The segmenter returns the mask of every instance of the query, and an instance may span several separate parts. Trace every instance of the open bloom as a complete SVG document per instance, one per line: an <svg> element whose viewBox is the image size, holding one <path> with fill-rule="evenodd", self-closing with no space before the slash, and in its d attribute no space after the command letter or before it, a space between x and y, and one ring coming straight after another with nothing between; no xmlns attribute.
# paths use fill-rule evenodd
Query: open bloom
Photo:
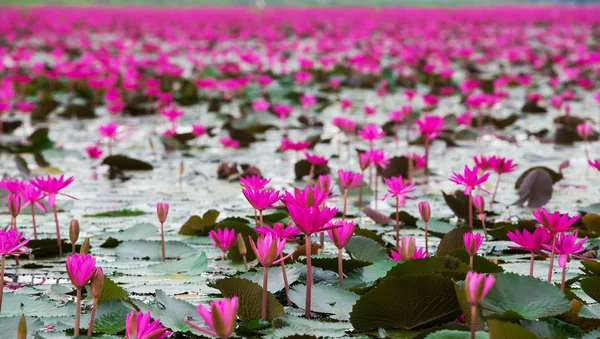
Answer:
<svg viewBox="0 0 600 339"><path fill-rule="evenodd" d="M255 231L260 234L266 236L268 233L280 239L284 239L287 241L292 241L297 240L293 237L302 232L296 227L295 227L290 223L287 227L282 223L276 223L271 227L267 224L255 228Z"/></svg>
<svg viewBox="0 0 600 339"><path fill-rule="evenodd" d="M16 193L20 192L23 186L26 185L23 180L17 179L7 178L5 178L0 180L0 187L10 193Z"/></svg>
<svg viewBox="0 0 600 339"><path fill-rule="evenodd" d="M507 237L519 246L508 246L512 249L526 250L532 252L537 252L541 250L543 246L549 244L552 240L552 235L545 227L538 226L533 233L531 233L525 229L521 231L519 230L511 231L507 232Z"/></svg>
<svg viewBox="0 0 600 339"><path fill-rule="evenodd" d="M49 175L46 178L42 177L37 177L31 180L30 179L30 183L47 194L48 198L48 203L50 207L54 207L57 193L61 195L60 191L70 185L74 181L74 177L72 176L65 179L64 174L57 178ZM65 194L61 194L68 197L75 198Z"/></svg>
<svg viewBox="0 0 600 339"><path fill-rule="evenodd" d="M352 221L343 220L340 220L330 223L327 232L330 238L336 247L340 249L344 248L350 240L353 234L355 226Z"/></svg>
<svg viewBox="0 0 600 339"><path fill-rule="evenodd" d="M487 193L490 193L486 190L480 187L480 185L487 181L491 173L485 173L480 177L478 177L478 167L474 166L472 170L465 164L463 175L461 175L453 171L453 175L449 180L457 184L465 186L464 192L466 195L470 195L473 189L479 189Z"/></svg>
<svg viewBox="0 0 600 339"><path fill-rule="evenodd" d="M264 210L269 208L276 202L280 199L279 191L270 189L264 190L247 188L242 190L242 192L248 201L255 209L260 210Z"/></svg>
<svg viewBox="0 0 600 339"><path fill-rule="evenodd" d="M93 145L91 146L89 146L85 149L88 156L92 159L97 159L101 157L103 153L102 149L97 146Z"/></svg>
<svg viewBox="0 0 600 339"><path fill-rule="evenodd" d="M126 339L163 339L170 335L166 328L163 327L159 318L152 322L150 311L145 314L142 311L138 312L132 309L126 318Z"/></svg>
<svg viewBox="0 0 600 339"><path fill-rule="evenodd" d="M376 113L376 109L373 107L368 105L364 105L364 108L363 106L366 115L374 115Z"/></svg>
<svg viewBox="0 0 600 339"><path fill-rule="evenodd" d="M416 153L408 153L406 156L409 160L413 162L413 166L412 170L415 171L425 167L426 162L425 157L424 155L420 155Z"/></svg>
<svg viewBox="0 0 600 339"><path fill-rule="evenodd" d="M593 126L590 124L586 123L582 123L577 126L577 131L580 137L584 140L586 140L593 131Z"/></svg>
<svg viewBox="0 0 600 339"><path fill-rule="evenodd" d="M493 156L490 159L490 168L499 174L509 173L510 172L514 171L517 166L517 164L512 161L512 159L507 158L503 157Z"/></svg>
<svg viewBox="0 0 600 339"><path fill-rule="evenodd" d="M209 335L226 339L230 338L235 330L236 324L238 305L238 297L236 296L232 298L225 298L221 300L211 301L209 309L205 308L205 306L201 304L197 306L197 310L204 321L210 328L210 329L203 328L187 320L186 323L190 326Z"/></svg>
<svg viewBox="0 0 600 339"><path fill-rule="evenodd" d="M270 106L270 103L264 99L260 98L252 102L252 106L254 111L259 112L263 112L268 110Z"/></svg>
<svg viewBox="0 0 600 339"><path fill-rule="evenodd" d="M45 212L47 212L47 207L40 202L45 196L44 192L40 190L35 186L27 182L21 189L19 193L24 203L22 209L32 204L39 208Z"/></svg>
<svg viewBox="0 0 600 339"><path fill-rule="evenodd" d="M598 159L594 159L596 160L588 160L588 164L595 169L600 171L600 160Z"/></svg>
<svg viewBox="0 0 600 339"><path fill-rule="evenodd" d="M183 111L173 107L169 107L161 110L161 115L165 116L170 122L175 123L180 117L184 115Z"/></svg>
<svg viewBox="0 0 600 339"><path fill-rule="evenodd" d="M563 233L559 234L556 240L555 248L555 252L560 255L558 263L560 267L564 267L571 259L571 257L579 257L574 255L585 251L583 245L587 239L587 236L578 242L577 239L578 232L576 231L573 233ZM548 251L552 251L552 246L544 243L543 248Z"/></svg>
<svg viewBox="0 0 600 339"><path fill-rule="evenodd" d="M319 206L328 198L329 191L320 189L319 185L307 185L303 190L297 189L299 188L294 188L293 194L287 191L284 192L281 198L284 203L288 206L292 205L304 207L310 207Z"/></svg>
<svg viewBox="0 0 600 339"><path fill-rule="evenodd" d="M384 178L384 181L388 187L388 191L386 195L381 199L384 200L392 196L399 199L399 205L402 206L406 203L406 198L415 199L416 197L407 195L410 193L415 191L414 185L408 179L405 183L401 175L397 177Z"/></svg>
<svg viewBox="0 0 600 339"><path fill-rule="evenodd" d="M295 142L291 140L284 138L282 138L280 142L280 146L279 148L281 152L284 152L288 150L292 150L298 152L306 149L310 146L310 142L305 141L301 141Z"/></svg>
<svg viewBox="0 0 600 339"><path fill-rule="evenodd" d="M468 232L463 234L463 240L465 248L467 252L470 256L475 256L481 245L483 240L483 238L481 234L473 232Z"/></svg>
<svg viewBox="0 0 600 339"><path fill-rule="evenodd" d="M239 141L235 139L228 137L221 137L219 140L220 143L226 148L238 148L241 146Z"/></svg>
<svg viewBox="0 0 600 339"><path fill-rule="evenodd" d="M4 256L9 255L17 256L28 253L28 250L21 250L29 241L29 239L23 239L23 232L18 232L16 228L9 228L8 230L0 229L0 256Z"/></svg>
<svg viewBox="0 0 600 339"><path fill-rule="evenodd" d="M201 136L207 133L207 130L205 126L200 124L193 124L192 127L192 134L197 137Z"/></svg>
<svg viewBox="0 0 600 339"><path fill-rule="evenodd" d="M273 106L273 111L280 116L280 120L285 120L287 116L291 114L293 111L294 108L295 107L286 105L279 104Z"/></svg>
<svg viewBox="0 0 600 339"><path fill-rule="evenodd" d="M328 229L325 226L334 218L338 210L337 208L324 207L322 210L318 207L306 207L289 204L287 205L290 216L297 226L304 234L309 235L318 232Z"/></svg>
<svg viewBox="0 0 600 339"><path fill-rule="evenodd" d="M572 230L571 226L580 218L578 216L569 217L568 213L561 215L559 211L554 211L553 213L547 212L549 211L544 208L541 209L533 210L532 213L541 225L545 227L548 231L554 234L560 233Z"/></svg>
<svg viewBox="0 0 600 339"><path fill-rule="evenodd" d="M213 241L213 244L218 248L224 253L228 251L235 244L237 240L237 236L234 229L229 230L226 226L225 228L219 228L215 230L210 230L209 235Z"/></svg>
<svg viewBox="0 0 600 339"><path fill-rule="evenodd" d="M77 253L67 256L66 260L66 264L67 272L70 278L73 285L77 288L82 288L90 281L94 274L96 269L96 258L88 254L81 255Z"/></svg>
<svg viewBox="0 0 600 339"><path fill-rule="evenodd" d="M264 179L259 175L252 175L248 176L240 177L240 183L242 187L256 190L264 188L271 180L272 179Z"/></svg>
<svg viewBox="0 0 600 339"><path fill-rule="evenodd" d="M495 282L495 277L477 273L470 271L467 274L465 281L465 290L467 299L470 304L474 306L478 305L482 301L492 288Z"/></svg>
<svg viewBox="0 0 600 339"><path fill-rule="evenodd" d="M392 250L389 260L401 261L415 259L420 259L428 257L425 249L416 247L415 237L408 237L406 236L401 238L401 241L398 247L397 252Z"/></svg>
<svg viewBox="0 0 600 339"><path fill-rule="evenodd" d="M456 115L456 120L459 125L463 125L471 128L473 116L471 112L469 111L468 111L464 113L457 116Z"/></svg>
<svg viewBox="0 0 600 339"><path fill-rule="evenodd" d="M431 140L439 136L444 129L444 122L443 117L434 115L425 115L420 119L415 121L419 129L419 131L423 138L426 139Z"/></svg>
<svg viewBox="0 0 600 339"><path fill-rule="evenodd" d="M320 189L319 190L327 192L328 197L331 194L332 190L332 184L331 177L328 175L320 175L318 178L316 186Z"/></svg>
<svg viewBox="0 0 600 339"><path fill-rule="evenodd" d="M286 243L286 239L280 239L270 233L266 234L266 235L258 237L255 245L252 237L249 237L250 244L257 258L262 265L266 267L276 264L285 259L282 258L278 259L282 252L284 248Z"/></svg>
<svg viewBox="0 0 600 339"><path fill-rule="evenodd" d="M374 124L369 124L358 131L358 133L364 140L373 141L385 137L385 133L381 127L381 126Z"/></svg>
<svg viewBox="0 0 600 339"><path fill-rule="evenodd" d="M305 152L306 161L307 159L311 164L318 165L326 165L328 161L328 159L324 157L315 154L311 154L307 152Z"/></svg>
<svg viewBox="0 0 600 339"><path fill-rule="evenodd" d="M102 136L103 137L114 138L117 136L119 128L120 127L118 123L114 122L109 122L109 123L102 125L98 126L98 131Z"/></svg>
<svg viewBox="0 0 600 339"><path fill-rule="evenodd" d="M348 189L353 187L357 187L361 185L362 178L362 174L344 170L340 169L338 171L338 177L340 181L342 186L344 189Z"/></svg>
<svg viewBox="0 0 600 339"><path fill-rule="evenodd" d="M481 156L476 156L474 157L474 161L476 165L477 168L483 171L486 171L492 168L492 157L488 156L480 155Z"/></svg>
<svg viewBox="0 0 600 339"><path fill-rule="evenodd" d="M374 149L364 152L368 155L364 156L370 158L370 163L378 166L383 169L390 163L391 157L385 154L384 150L382 149Z"/></svg>
<svg viewBox="0 0 600 339"><path fill-rule="evenodd" d="M159 203L161 202L157 203L157 215L160 222L163 223L165 222L168 215L169 209L169 204L167 203Z"/></svg>

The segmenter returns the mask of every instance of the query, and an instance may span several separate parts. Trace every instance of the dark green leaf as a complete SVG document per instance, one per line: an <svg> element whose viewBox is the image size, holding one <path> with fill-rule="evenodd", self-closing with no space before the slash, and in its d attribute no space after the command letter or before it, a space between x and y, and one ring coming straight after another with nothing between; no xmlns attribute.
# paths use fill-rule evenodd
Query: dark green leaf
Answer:
<svg viewBox="0 0 600 339"><path fill-rule="evenodd" d="M480 273L497 273L505 271L502 267L478 255L474 255L473 271ZM462 261L465 265L469 265L469 255L464 248L460 249L455 249L451 251L448 255L452 257L456 258Z"/></svg>
<svg viewBox="0 0 600 339"><path fill-rule="evenodd" d="M214 287L220 290L224 297L229 297L238 296L239 300L239 306L238 315L243 321L248 320L252 320L261 318L262 306L262 290L261 286L249 280L234 277L217 280L214 284ZM268 307L267 316L269 321L284 314L284 308L271 293L268 293L268 299L267 303Z"/></svg>

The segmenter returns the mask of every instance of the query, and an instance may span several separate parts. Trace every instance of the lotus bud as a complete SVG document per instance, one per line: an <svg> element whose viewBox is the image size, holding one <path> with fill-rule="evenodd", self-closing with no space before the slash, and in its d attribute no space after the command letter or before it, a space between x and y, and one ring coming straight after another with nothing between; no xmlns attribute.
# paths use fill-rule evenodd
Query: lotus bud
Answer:
<svg viewBox="0 0 600 339"><path fill-rule="evenodd" d="M19 195L12 193L8 195L7 202L8 208L10 213L13 218L17 217L20 211L21 207L21 199Z"/></svg>
<svg viewBox="0 0 600 339"><path fill-rule="evenodd" d="M239 233L237 243L240 254L244 256L247 254L247 249L245 243L245 242L241 233Z"/></svg>
<svg viewBox="0 0 600 339"><path fill-rule="evenodd" d="M17 339L27 339L28 332L27 329L26 319L24 315L22 314L19 320L17 332Z"/></svg>
<svg viewBox="0 0 600 339"><path fill-rule="evenodd" d="M419 202L418 205L419 212L423 221L425 222L429 222L431 214L430 206L428 202L426 201L421 201L423 202Z"/></svg>
<svg viewBox="0 0 600 339"><path fill-rule="evenodd" d="M69 226L69 238L72 244L73 244L77 243L79 236L80 231L80 227L79 223L77 219L72 219Z"/></svg>
<svg viewBox="0 0 600 339"><path fill-rule="evenodd" d="M401 243L402 242L400 254L402 260L410 260L413 258L416 246L414 237L402 237Z"/></svg>
<svg viewBox="0 0 600 339"><path fill-rule="evenodd" d="M80 254L89 254L90 244L89 238L86 237L84 240L83 244L81 246L80 250Z"/></svg>
<svg viewBox="0 0 600 339"><path fill-rule="evenodd" d="M485 209L485 203L484 199L482 195L476 195L478 196L474 197L474 203L477 209L480 214L483 214Z"/></svg>
<svg viewBox="0 0 600 339"><path fill-rule="evenodd" d="M158 203L157 206L157 212L158 220L162 223L164 223L165 222L168 215L169 209L169 204L167 203Z"/></svg>
<svg viewBox="0 0 600 339"><path fill-rule="evenodd" d="M103 272L103 270L101 267L97 267L91 281L91 286L92 296L95 298L100 298L104 285L104 280L105 280Z"/></svg>

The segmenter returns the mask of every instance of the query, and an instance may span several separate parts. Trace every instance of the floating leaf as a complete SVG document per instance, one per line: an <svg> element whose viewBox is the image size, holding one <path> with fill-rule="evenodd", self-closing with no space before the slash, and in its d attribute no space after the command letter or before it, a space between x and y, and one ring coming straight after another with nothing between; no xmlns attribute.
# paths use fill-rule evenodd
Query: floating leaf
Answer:
<svg viewBox="0 0 600 339"><path fill-rule="evenodd" d="M311 292L311 312L329 314L333 314L332 318L339 320L346 320L349 318L352 307L360 297L354 293L339 287L317 285L313 285ZM300 309L304 309L306 297L306 285L296 285L290 288L289 297L292 302L297 305Z"/></svg>
<svg viewBox="0 0 600 339"><path fill-rule="evenodd" d="M30 239L26 246L31 249L30 255L31 254L37 259L52 257L58 256L59 250L58 244L56 239L37 239L39 240ZM70 253L72 252L72 245L65 240L61 240L62 246L63 254ZM76 245L76 251L79 251L80 245Z"/></svg>
<svg viewBox="0 0 600 339"><path fill-rule="evenodd" d="M117 334L125 330L126 324L126 317L131 310L131 306L129 306L122 301L118 300L112 300L102 304L97 309L94 321L94 333L98 333Z"/></svg>
<svg viewBox="0 0 600 339"><path fill-rule="evenodd" d="M488 234L492 236L497 240L509 241L510 239L506 236L507 232L512 231L521 230L519 231L527 230L531 233L534 233L537 222L530 220L519 220L518 223L504 222L499 222L488 226Z"/></svg>
<svg viewBox="0 0 600 339"><path fill-rule="evenodd" d="M99 301L100 304L114 300L124 299L128 299L128 294L123 288L118 285L111 279L105 276L104 285Z"/></svg>
<svg viewBox="0 0 600 339"><path fill-rule="evenodd" d="M516 338L523 339L537 339L537 336L527 329L515 323L508 322L504 322L499 320L493 319L488 319L488 322L490 337L496 339L512 339Z"/></svg>
<svg viewBox="0 0 600 339"><path fill-rule="evenodd" d="M178 234L185 235L208 236L209 231L215 225L220 212L216 210L209 210L201 217L194 215L189 218L180 229Z"/></svg>
<svg viewBox="0 0 600 339"><path fill-rule="evenodd" d="M591 306L585 305L582 306L579 312L579 317L589 319L600 319L600 304L595 304Z"/></svg>
<svg viewBox="0 0 600 339"><path fill-rule="evenodd" d="M401 277L388 276L374 289L361 296L354 306L350 315L350 321L357 330L364 330L381 328L393 328L410 329L421 327L433 326L454 320L462 313L454 289L454 284L451 279L435 274L425 275L408 275Z"/></svg>
<svg viewBox="0 0 600 339"><path fill-rule="evenodd" d="M425 339L471 339L471 333L466 331L446 330L441 330L428 335ZM476 332L475 339L489 339L488 334L485 332Z"/></svg>
<svg viewBox="0 0 600 339"><path fill-rule="evenodd" d="M388 272L387 276L401 277L406 275L430 273L438 273L444 276L450 277L461 280L465 277L470 268L469 266L464 264L458 259L450 257L427 257L429 258L407 260L395 266Z"/></svg>
<svg viewBox="0 0 600 339"><path fill-rule="evenodd" d="M551 316L563 313L569 310L569 301L561 291L555 286L547 283L539 279L529 276L523 276L512 273L495 274L496 281L493 287L481 304L484 310L484 315L497 314L505 319L528 319L532 320Z"/></svg>
<svg viewBox="0 0 600 339"><path fill-rule="evenodd" d="M593 277L589 277L584 279L580 282L582 290L589 296L597 302L600 302L600 278L599 276L595 276Z"/></svg>
<svg viewBox="0 0 600 339"><path fill-rule="evenodd" d="M4 293L3 300L3 308L0 317L8 317L19 316L23 314L27 316L45 317L64 316L75 316L75 308L72 302L60 305L55 301L47 297L30 298L30 297L22 294L10 293Z"/></svg>
<svg viewBox="0 0 600 339"><path fill-rule="evenodd" d="M338 257L312 257L311 262L313 267L318 267L329 271L338 272ZM361 268L367 266L371 264L370 262L356 259L343 259L343 267L344 271L350 271ZM305 259L301 259L301 262L305 263Z"/></svg>
<svg viewBox="0 0 600 339"><path fill-rule="evenodd" d="M184 273L190 275L198 275L202 273L207 269L208 265L208 260L205 253L203 251L199 254L191 257L185 258L175 261L162 262L148 266L148 269L152 272L163 274L179 274Z"/></svg>
<svg viewBox="0 0 600 339"><path fill-rule="evenodd" d="M600 276L600 262L593 260L584 260L579 262L583 265L583 268L579 268L585 273Z"/></svg>
<svg viewBox="0 0 600 339"><path fill-rule="evenodd" d="M380 236L375 232L370 230L361 228L357 226L355 226L354 230L354 234L358 236L362 236L374 240L380 244L380 245L384 246L386 245L386 241Z"/></svg>
<svg viewBox="0 0 600 339"><path fill-rule="evenodd" d="M540 338L581 338L583 335L583 331L578 327L559 320L554 318L550 318L544 321L540 320L521 320L520 322L522 326L526 328Z"/></svg>
<svg viewBox="0 0 600 339"><path fill-rule="evenodd" d="M204 324L202 319L199 315L195 306L185 301L168 296L164 291L159 289L160 290L156 290L156 296L154 302L149 304L144 303L138 300L134 301L135 305L142 311L146 312L150 311L153 318L160 319L162 324L173 331L178 332L186 332L191 331L197 334L201 334L202 333L192 328L186 324L185 320L189 320L197 324Z"/></svg>
<svg viewBox="0 0 600 339"><path fill-rule="evenodd" d="M456 216L462 219L468 219L469 213L469 198L464 192L460 190L456 190L453 194L447 194L442 191L442 194L447 205L453 211ZM473 212L473 216L476 215L475 206L472 206Z"/></svg>
<svg viewBox="0 0 600 339"><path fill-rule="evenodd" d="M345 248L352 257L352 258L364 261L370 262L374 262L379 260L383 260L387 259L388 255L386 249L374 240L361 236L353 236L348 243Z"/></svg>
<svg viewBox="0 0 600 339"><path fill-rule="evenodd" d="M451 251L455 249L464 248L464 244L463 235L471 230L467 227L461 227L453 230L448 233L443 237L438 246L437 252L437 256L443 256L448 255Z"/></svg>
<svg viewBox="0 0 600 339"><path fill-rule="evenodd" d="M587 229L592 232L600 234L600 214L588 213L586 215L581 218L581 220Z"/></svg>
<svg viewBox="0 0 600 339"><path fill-rule="evenodd" d="M499 273L505 271L502 267L479 255L475 255L473 259L473 271L480 273ZM469 255L464 248L451 250L448 255L452 257L456 258L462 261L466 265L468 265L470 261Z"/></svg>
<svg viewBox="0 0 600 339"><path fill-rule="evenodd" d="M214 287L220 290L224 297L229 297L238 296L239 300L239 306L238 315L243 321L261 318L262 306L262 290L261 286L249 280L234 277L217 280L214 284ZM284 314L284 308L271 293L268 293L267 302L268 308L267 313L267 317L269 321Z"/></svg>
<svg viewBox="0 0 600 339"><path fill-rule="evenodd" d="M112 155L105 158L101 164L107 165L112 167L116 167L122 170L139 170L143 171L148 170L152 170L153 166L149 163L122 155Z"/></svg>
<svg viewBox="0 0 600 339"><path fill-rule="evenodd" d="M296 180L303 180L301 179L310 174L311 163L304 159L295 163L294 168L295 176ZM313 178L314 179L321 175L329 174L331 169L325 165L315 165L314 171Z"/></svg>
<svg viewBox="0 0 600 339"><path fill-rule="evenodd" d="M109 211L93 214L85 214L84 217L95 217L99 218L104 217L129 217L138 216L146 214L146 212L140 210L122 209L118 209L120 210L115 210Z"/></svg>
<svg viewBox="0 0 600 339"><path fill-rule="evenodd" d="M309 338L330 338L345 337L348 326L347 322L334 322L314 320L310 320L289 315L279 319L278 322L287 326L285 326L261 331L264 337L273 339L294 338L300 339Z"/></svg>
<svg viewBox="0 0 600 339"><path fill-rule="evenodd" d="M363 268L361 277L363 282L368 283L374 282L377 280L386 276L388 271L392 269L392 268L397 265L401 262L394 260L389 260L385 259L387 260L383 260L375 262L371 265L367 266Z"/></svg>
<svg viewBox="0 0 600 339"><path fill-rule="evenodd" d="M104 237L112 237L118 239L122 241L137 240L143 240L148 238L159 234L157 225L155 224L145 222L143 223L138 223L131 227L124 230L120 230L116 232L106 233L101 234Z"/></svg>
<svg viewBox="0 0 600 339"><path fill-rule="evenodd" d="M390 218L382 213L371 208L367 206L363 207L363 211L369 218L373 220L376 224L385 225L389 224L390 220Z"/></svg>
<svg viewBox="0 0 600 339"><path fill-rule="evenodd" d="M269 267L268 274L268 292L275 293L285 289L285 282L284 284L281 265ZM302 273L306 271L305 266L298 264L294 264L290 265L286 265L286 273L289 285L290 285L297 281ZM239 276L240 277L255 282L262 287L263 280L264 268L260 267L256 272L247 272Z"/></svg>
<svg viewBox="0 0 600 339"><path fill-rule="evenodd" d="M428 224L428 228L429 234L441 238L445 235L458 227L447 222L436 219L430 219ZM424 230L425 230L425 223L422 219L416 222L416 226Z"/></svg>
<svg viewBox="0 0 600 339"><path fill-rule="evenodd" d="M157 241L135 240L137 241L130 241L122 243L115 249L117 257L151 260L161 260L162 256L161 242ZM178 241L165 241L165 249L167 258L171 259L184 257L194 252L194 249L182 242Z"/></svg>
<svg viewBox="0 0 600 339"><path fill-rule="evenodd" d="M519 199L512 204L522 207L527 202L527 206L531 208L539 208L546 204L552 198L552 188L553 182L552 178L547 171L540 169L535 169L526 175L519 188Z"/></svg>
<svg viewBox="0 0 600 339"><path fill-rule="evenodd" d="M398 214L399 214L398 219L399 221L404 223L404 226L416 226L419 219L402 210L400 210ZM390 214L389 219L395 222L396 219L396 215L395 210L394 212Z"/></svg>

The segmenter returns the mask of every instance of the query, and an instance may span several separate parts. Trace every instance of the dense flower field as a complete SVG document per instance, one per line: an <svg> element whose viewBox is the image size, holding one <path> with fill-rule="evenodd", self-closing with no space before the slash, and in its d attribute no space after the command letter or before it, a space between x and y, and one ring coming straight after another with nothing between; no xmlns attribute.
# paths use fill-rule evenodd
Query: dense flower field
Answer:
<svg viewBox="0 0 600 339"><path fill-rule="evenodd" d="M600 116L600 7L468 7L244 8L58 7L0 8L0 148L5 225L0 231L0 338L108 338L149 339L211 337L509 338L600 338L600 264L597 260L600 231L600 155L596 149Z"/></svg>

